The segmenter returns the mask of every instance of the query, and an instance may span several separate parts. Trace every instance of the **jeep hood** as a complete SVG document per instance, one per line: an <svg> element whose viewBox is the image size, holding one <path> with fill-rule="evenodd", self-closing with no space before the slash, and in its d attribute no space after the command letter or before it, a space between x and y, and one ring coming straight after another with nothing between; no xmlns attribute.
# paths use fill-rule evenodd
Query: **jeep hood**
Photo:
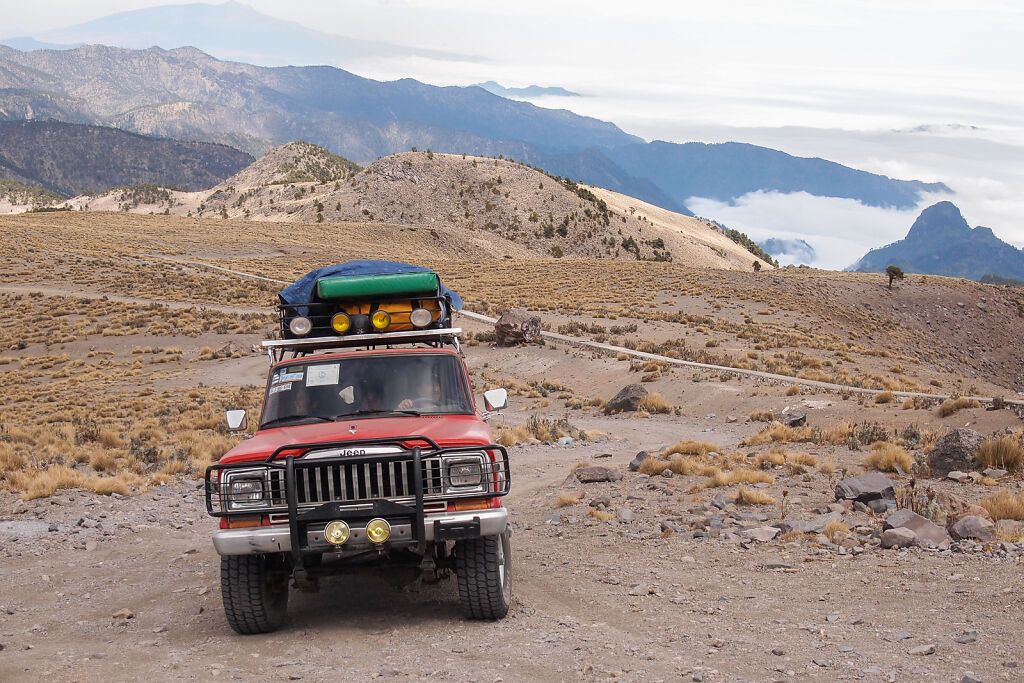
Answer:
<svg viewBox="0 0 1024 683"><path fill-rule="evenodd" d="M238 444L221 458L220 464L265 459L277 449L290 444L334 442L382 438L397 438L407 436L424 436L443 446L484 445L493 442L489 427L475 415L433 415L429 416L407 416L346 420L281 427L263 430Z"/></svg>

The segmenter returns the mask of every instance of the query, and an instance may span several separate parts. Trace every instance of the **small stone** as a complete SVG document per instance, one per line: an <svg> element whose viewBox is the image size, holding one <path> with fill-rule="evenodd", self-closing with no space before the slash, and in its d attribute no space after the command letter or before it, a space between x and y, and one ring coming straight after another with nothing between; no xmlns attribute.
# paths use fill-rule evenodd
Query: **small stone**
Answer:
<svg viewBox="0 0 1024 683"><path fill-rule="evenodd" d="M826 616L826 620L831 623L837 622L839 620L840 616L839 614L830 614Z"/></svg>
<svg viewBox="0 0 1024 683"><path fill-rule="evenodd" d="M917 656L921 656L934 654L936 650L936 644L927 644L925 645L917 646L908 651L908 654Z"/></svg>
<svg viewBox="0 0 1024 683"><path fill-rule="evenodd" d="M955 642L959 644L968 644L976 642L980 633L976 630L965 630L962 634L955 638Z"/></svg>
<svg viewBox="0 0 1024 683"><path fill-rule="evenodd" d="M577 479L582 483L613 482L621 480L623 475L620 470L609 467L592 465L578 468L574 472Z"/></svg>
<svg viewBox="0 0 1024 683"><path fill-rule="evenodd" d="M130 609L124 608L119 610L111 615L113 619L118 619L127 620L132 619L136 616Z"/></svg>
<svg viewBox="0 0 1024 683"><path fill-rule="evenodd" d="M779 529L775 527L769 527L758 527L741 531L740 536L758 541L759 542L768 542L774 539L779 533Z"/></svg>
<svg viewBox="0 0 1024 683"><path fill-rule="evenodd" d="M644 450L638 452L630 462L627 468L631 471L636 472L642 464L650 455L649 451Z"/></svg>
<svg viewBox="0 0 1024 683"><path fill-rule="evenodd" d="M957 470L953 470L947 474L947 478L955 481L959 483L963 483L971 479L968 473Z"/></svg>
<svg viewBox="0 0 1024 683"><path fill-rule="evenodd" d="M630 509L626 508L619 508L616 512L616 518L618 522L623 523L632 523L635 519L635 514Z"/></svg>
<svg viewBox="0 0 1024 683"><path fill-rule="evenodd" d="M645 596L650 593L650 589L648 585L641 582L629 590L628 594L631 596Z"/></svg>
<svg viewBox="0 0 1024 683"><path fill-rule="evenodd" d="M162 625L154 628L152 630L153 633L166 633L168 629L166 625Z"/></svg>
<svg viewBox="0 0 1024 683"><path fill-rule="evenodd" d="M913 546L917 541L917 535L910 529L900 527L898 528L888 529L883 532L881 538L881 544L883 548L904 548Z"/></svg>
<svg viewBox="0 0 1024 683"><path fill-rule="evenodd" d="M782 656L786 653L785 652L782 648L773 648L771 651L772 654L776 656Z"/></svg>
<svg viewBox="0 0 1024 683"><path fill-rule="evenodd" d="M981 679L977 678L974 672L969 671L965 671L959 682L960 683L982 683Z"/></svg>
<svg viewBox="0 0 1024 683"><path fill-rule="evenodd" d="M664 468L666 469L663 469L661 473L660 473L662 477L666 478L670 478L674 475L673 471L669 468Z"/></svg>

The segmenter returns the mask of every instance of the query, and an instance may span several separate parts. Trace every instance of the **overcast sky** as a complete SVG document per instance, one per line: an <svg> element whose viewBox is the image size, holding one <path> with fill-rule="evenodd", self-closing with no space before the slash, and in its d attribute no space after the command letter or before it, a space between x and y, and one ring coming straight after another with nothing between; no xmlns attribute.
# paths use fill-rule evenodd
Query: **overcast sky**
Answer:
<svg viewBox="0 0 1024 683"><path fill-rule="evenodd" d="M326 32L479 56L485 59L456 62L408 58L336 65L379 80L410 77L438 85L465 85L493 78L506 86L557 85L582 93L587 97L536 100L541 106L560 106L608 120L647 139L719 141L732 139L769 145L798 155L822 157L896 177L947 182L970 225L986 224L1002 237L1024 247L1024 9L1024 3L1006 1L794 0L724 2L585 2L574 0L518 0L512 3L489 3L476 0L289 0L245 0L258 11ZM824 239L838 229L853 230L866 221L885 228L869 230L877 245L903 236L918 211L879 213L834 203L825 207L801 197L785 198L755 195L728 207L697 201L699 207L760 240L788 226L824 252L838 254L819 265L847 266L851 247L824 246ZM32 35L120 11L170 3L143 0L3 2L1 35Z"/></svg>

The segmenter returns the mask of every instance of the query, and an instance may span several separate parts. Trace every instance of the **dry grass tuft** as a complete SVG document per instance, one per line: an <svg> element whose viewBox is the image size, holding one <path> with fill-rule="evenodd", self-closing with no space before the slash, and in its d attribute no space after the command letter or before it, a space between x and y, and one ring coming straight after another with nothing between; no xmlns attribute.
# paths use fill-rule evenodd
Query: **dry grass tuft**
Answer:
<svg viewBox="0 0 1024 683"><path fill-rule="evenodd" d="M801 390L800 385L794 384L787 389L785 393L786 396L792 396L800 394Z"/></svg>
<svg viewBox="0 0 1024 683"><path fill-rule="evenodd" d="M864 462L864 466L885 472L898 472L897 466L905 473L911 472L914 465L914 460L906 450L895 444L880 441L871 444L871 452L866 455Z"/></svg>
<svg viewBox="0 0 1024 683"><path fill-rule="evenodd" d="M754 459L752 464L755 469L767 469L774 466L781 466L785 464L786 460L786 454L785 450L777 448L769 451L757 454Z"/></svg>
<svg viewBox="0 0 1024 683"><path fill-rule="evenodd" d="M664 458L674 454L693 455L705 455L711 452L721 452L720 447L713 443L687 440L679 442L664 451L660 456Z"/></svg>
<svg viewBox="0 0 1024 683"><path fill-rule="evenodd" d="M639 403L639 408L653 414L663 414L671 412L673 406L666 401L660 394L654 392L643 396Z"/></svg>
<svg viewBox="0 0 1024 683"><path fill-rule="evenodd" d="M559 491L556 502L556 506L560 508L571 505L577 505L580 501L580 494L572 493L562 490L564 491Z"/></svg>
<svg viewBox="0 0 1024 683"><path fill-rule="evenodd" d="M787 463L811 467L818 467L818 460L816 456L806 452L797 452L788 454L787 454L786 459Z"/></svg>
<svg viewBox="0 0 1024 683"><path fill-rule="evenodd" d="M808 427L791 427L776 423L766 428L757 434L750 437L741 442L740 446L756 446L771 443L809 442L815 440L816 436L815 431Z"/></svg>
<svg viewBox="0 0 1024 683"><path fill-rule="evenodd" d="M613 512L594 509L591 509L587 515L600 521L609 521L614 519L615 515Z"/></svg>
<svg viewBox="0 0 1024 683"><path fill-rule="evenodd" d="M1024 460L1024 449L1018 436L1014 435L1004 435L1006 436L989 438L982 442L975 453L975 461L980 468L993 468L1004 469L1012 472L1018 470Z"/></svg>
<svg viewBox="0 0 1024 683"><path fill-rule="evenodd" d="M825 461L819 465L818 470L819 473L829 476L832 476L836 471L838 467L837 463L833 461Z"/></svg>
<svg viewBox="0 0 1024 683"><path fill-rule="evenodd" d="M849 527L840 520L833 519L828 522L823 530L823 534L828 538L830 542L836 542L837 537L841 537L849 533L850 531Z"/></svg>
<svg viewBox="0 0 1024 683"><path fill-rule="evenodd" d="M93 470L103 472L112 472L116 467L116 456L112 451L106 450L95 452L89 456L89 464Z"/></svg>
<svg viewBox="0 0 1024 683"><path fill-rule="evenodd" d="M113 477L93 477L85 481L83 487L101 495L110 495L114 493L124 496L129 495L129 487L121 475Z"/></svg>
<svg viewBox="0 0 1024 683"><path fill-rule="evenodd" d="M740 483L748 484L765 483L769 484L774 483L774 478L763 472L746 469L735 469L726 471L718 470L711 475L707 487L720 487Z"/></svg>
<svg viewBox="0 0 1024 683"><path fill-rule="evenodd" d="M775 419L773 411L767 410L769 411L754 411L749 416L749 420L755 422L773 422Z"/></svg>
<svg viewBox="0 0 1024 683"><path fill-rule="evenodd" d="M54 465L45 470L31 474L19 471L13 474L24 476L15 477L12 482L16 488L24 490L21 497L24 501L48 496L58 489L75 488L80 486L86 478L80 472L65 465Z"/></svg>
<svg viewBox="0 0 1024 683"><path fill-rule="evenodd" d="M972 408L980 408L980 403L976 400L963 397L958 398L951 398L944 401L939 408L939 413L940 417L948 417L963 409Z"/></svg>
<svg viewBox="0 0 1024 683"><path fill-rule="evenodd" d="M650 456L641 463L638 471L652 476L661 474L665 469L669 469L675 474L685 476L710 476L719 471L717 467L703 462L693 457L682 458L678 457L670 458L663 458Z"/></svg>
<svg viewBox="0 0 1024 683"><path fill-rule="evenodd" d="M820 433L819 442L823 444L836 445L846 444L853 435L855 431L853 425L846 423L840 423Z"/></svg>
<svg viewBox="0 0 1024 683"><path fill-rule="evenodd" d="M756 489L752 489L741 487L738 491L735 502L739 505L774 505L778 504L778 500L764 492Z"/></svg>
<svg viewBox="0 0 1024 683"><path fill-rule="evenodd" d="M995 521L1003 519L1012 520L1024 520L1024 493L1015 494L1005 490L1001 490L995 494L981 501L980 505L986 509Z"/></svg>
<svg viewBox="0 0 1024 683"><path fill-rule="evenodd" d="M886 404L893 402L894 396L891 391L883 391L874 397L873 403L877 405Z"/></svg>

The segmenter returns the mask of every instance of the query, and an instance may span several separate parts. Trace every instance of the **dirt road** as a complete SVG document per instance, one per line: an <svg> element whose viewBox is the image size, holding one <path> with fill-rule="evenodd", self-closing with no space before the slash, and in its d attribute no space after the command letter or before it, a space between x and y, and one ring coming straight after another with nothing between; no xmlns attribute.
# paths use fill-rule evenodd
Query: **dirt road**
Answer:
<svg viewBox="0 0 1024 683"><path fill-rule="evenodd" d="M376 577L333 580L317 594L293 593L285 629L269 636L236 636L227 625L220 606L218 560L208 539L215 524L203 512L201 492L187 480L121 500L68 490L49 498L24 503L5 491L0 498L0 527L4 575L0 600L0 680L365 680L375 678L474 680L772 680L777 679L958 680L969 670L982 680L1020 680L1024 661L1019 625L1023 616L1020 558L916 549L839 555L796 542L742 545L715 538L686 540L674 534L662 539L655 511L667 496L631 473L618 484L590 484L584 495L620 498L637 513L634 523L598 522L585 515L585 503L555 512L554 498L573 462L612 452L596 462L624 466L638 449L700 426L683 418L636 421L594 418L624 439L564 447L539 445L513 448L514 488L507 501L514 517L514 606L507 619L494 623L466 622L459 617L453 581L400 592ZM822 490L806 492L808 506L829 502ZM934 654L908 655L915 647L935 645Z"/></svg>

